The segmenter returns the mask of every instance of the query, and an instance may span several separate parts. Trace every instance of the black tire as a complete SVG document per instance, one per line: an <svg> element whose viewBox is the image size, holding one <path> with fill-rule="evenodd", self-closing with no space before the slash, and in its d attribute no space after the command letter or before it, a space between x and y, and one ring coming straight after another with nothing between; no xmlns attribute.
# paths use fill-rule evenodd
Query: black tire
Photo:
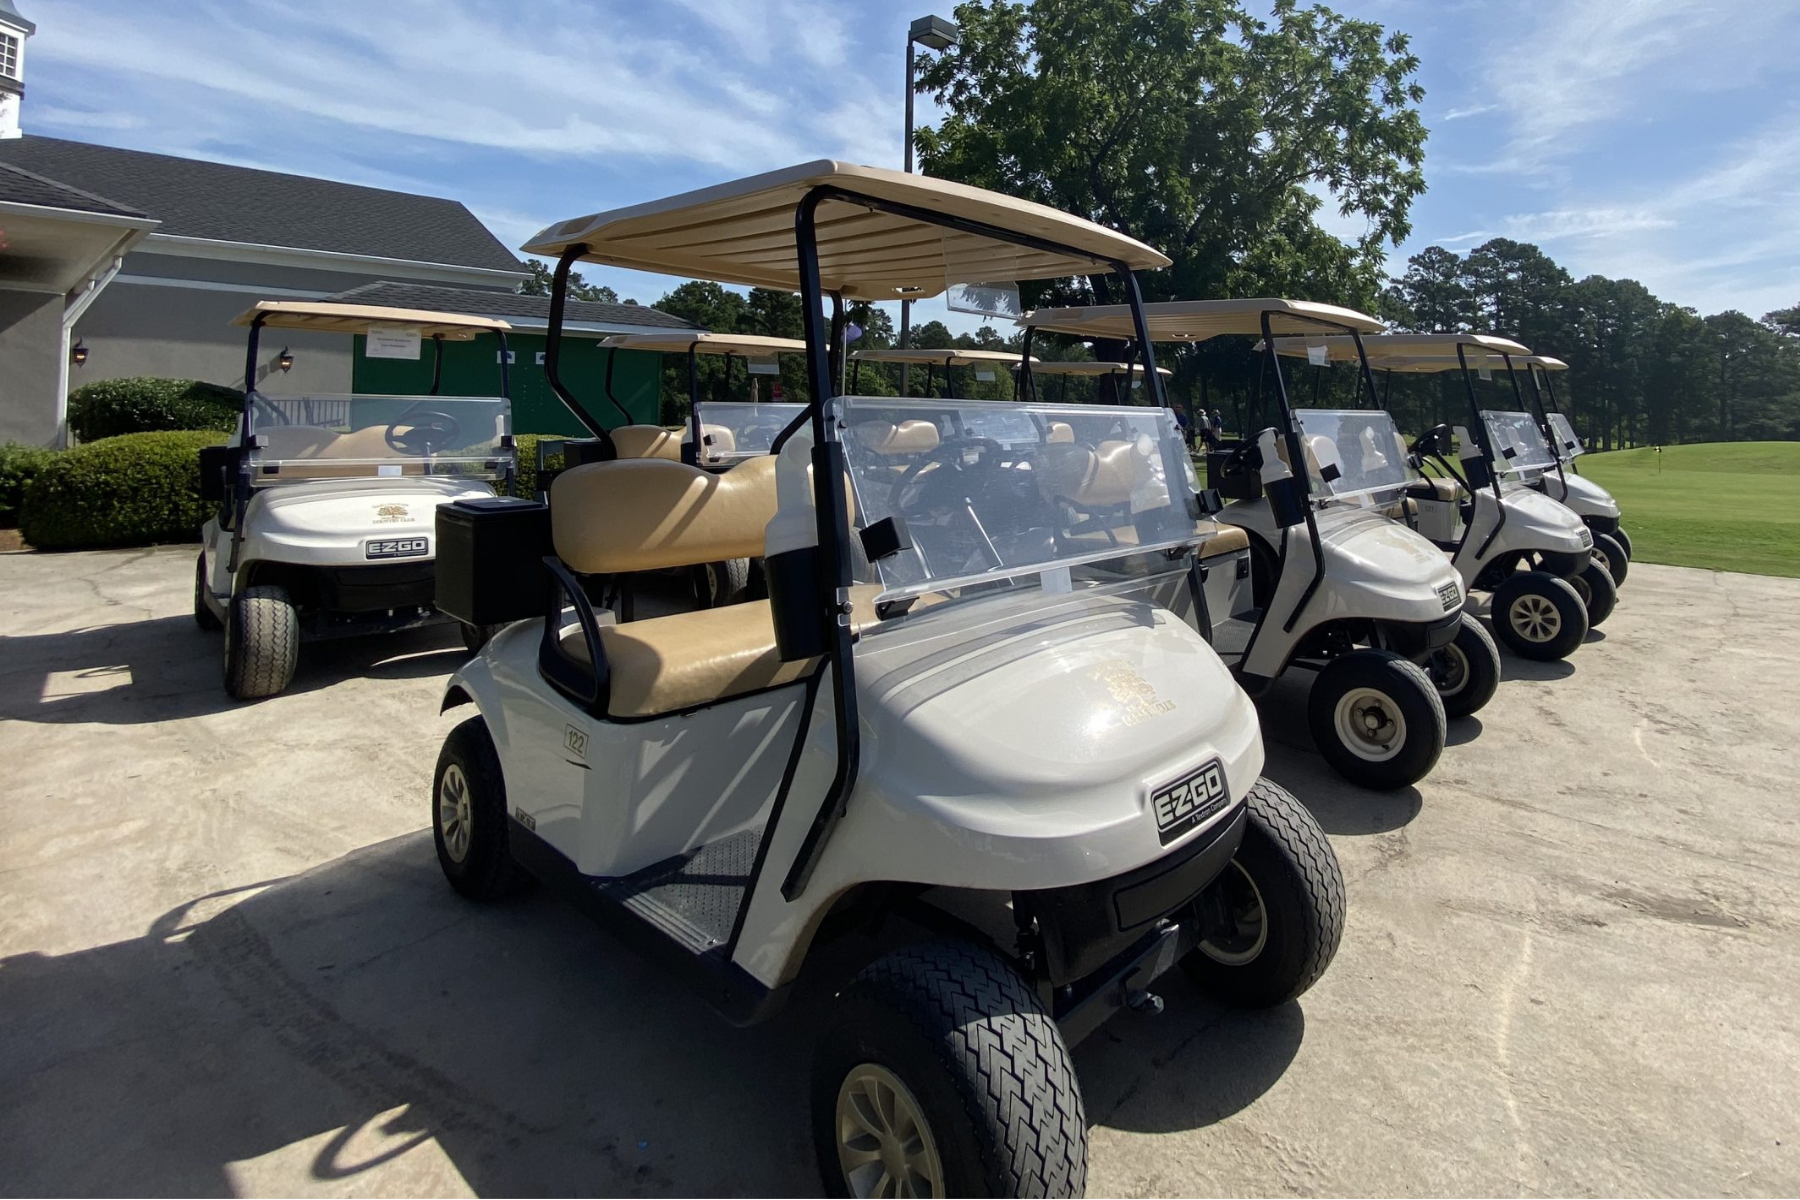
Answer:
<svg viewBox="0 0 1800 1200"><path fill-rule="evenodd" d="M463 644L471 655L478 653L493 636L503 628L504 624L483 624L479 625L462 622L458 622Z"/></svg>
<svg viewBox="0 0 1800 1200"><path fill-rule="evenodd" d="M510 851L508 815L504 778L496 750L483 718L476 716L459 723L446 738L434 774L432 798L432 828L437 857L446 879L459 894L476 901L493 901L515 895L529 887L533 878L515 862Z"/></svg>
<svg viewBox="0 0 1800 1200"><path fill-rule="evenodd" d="M1254 785L1247 799L1247 823L1242 843L1229 866L1195 903L1207 938L1181 960L1183 968L1196 984L1223 1003L1246 1008L1270 1008L1297 998L1320 978L1335 956L1344 926L1346 902L1341 868L1328 839L1310 813L1283 789L1263 778Z"/></svg>
<svg viewBox="0 0 1800 1200"><path fill-rule="evenodd" d="M1499 651L1493 638L1474 616L1464 611L1455 638L1449 646L1432 654L1426 666L1428 674L1436 687L1447 718L1454 719L1470 715L1480 710L1495 695L1501 676Z"/></svg>
<svg viewBox="0 0 1800 1200"><path fill-rule="evenodd" d="M1609 536L1613 537L1621 546L1628 561L1633 557L1633 547L1629 534L1621 527L1616 528Z"/></svg>
<svg viewBox="0 0 1800 1200"><path fill-rule="evenodd" d="M1531 571L1519 573L1501 584L1493 593L1490 616L1497 639L1514 655L1538 661L1553 661L1565 658L1584 642L1588 628L1587 610L1575 588L1569 582L1543 572Z"/></svg>
<svg viewBox="0 0 1800 1200"><path fill-rule="evenodd" d="M1391 790L1411 785L1428 773L1442 752L1447 734L1447 718L1435 685L1423 669L1400 655L1380 649L1355 649L1329 662L1314 680L1308 702L1308 720L1317 748L1330 765L1353 783L1376 790Z"/></svg>
<svg viewBox="0 0 1800 1200"><path fill-rule="evenodd" d="M1087 1139L1083 1105L1070 1056L1055 1022L1013 967L995 952L969 943L941 942L906 948L881 957L844 988L813 1059L812 1108L817 1158L827 1194L842 1196L854 1191L839 1155L838 1099L858 1073L873 1068L902 1084L926 1128L940 1167L944 1196L1080 1196L1086 1187Z"/></svg>
<svg viewBox="0 0 1800 1200"><path fill-rule="evenodd" d="M297 667L299 644L299 619L285 587L261 585L246 588L232 597L228 610L224 639L223 680L228 694L239 700L266 698L280 693L291 683Z"/></svg>
<svg viewBox="0 0 1800 1200"><path fill-rule="evenodd" d="M717 608L741 602L747 598L750 585L750 559L738 558L693 567L696 601L700 608Z"/></svg>
<svg viewBox="0 0 1800 1200"><path fill-rule="evenodd" d="M1616 586L1622 586L1626 579L1629 569L1629 556L1622 543L1614 535L1604 534L1594 534L1593 560L1601 563L1611 576Z"/></svg>
<svg viewBox="0 0 1800 1200"><path fill-rule="evenodd" d="M1611 615L1616 605L1617 595L1616 584L1606 568L1598 562L1592 562L1588 567L1569 580L1586 608L1589 628L1597 627Z"/></svg>
<svg viewBox="0 0 1800 1200"><path fill-rule="evenodd" d="M207 603L205 598L209 585L207 575L205 551L201 551L197 557L194 596L194 618L197 625L201 630L210 632L222 629L223 624Z"/></svg>

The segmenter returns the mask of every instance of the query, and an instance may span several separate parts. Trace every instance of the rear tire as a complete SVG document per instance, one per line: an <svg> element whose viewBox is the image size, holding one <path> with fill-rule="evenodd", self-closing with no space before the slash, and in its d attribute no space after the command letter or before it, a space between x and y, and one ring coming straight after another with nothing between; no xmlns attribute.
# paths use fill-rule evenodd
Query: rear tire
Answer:
<svg viewBox="0 0 1800 1200"><path fill-rule="evenodd" d="M210 589L205 552L203 550L197 557L194 596L194 618L197 625L201 630L210 632L222 629L223 624L205 600Z"/></svg>
<svg viewBox="0 0 1800 1200"><path fill-rule="evenodd" d="M1450 645L1432 654L1426 665L1427 672L1436 687L1447 718L1461 718L1480 710L1496 693L1501 675L1499 652L1493 638L1474 616L1464 611L1454 639Z"/></svg>
<svg viewBox="0 0 1800 1200"><path fill-rule="evenodd" d="M1507 579L1492 594L1491 619L1498 640L1514 655L1537 661L1553 661L1565 658L1585 641L1588 625L1587 610L1575 588L1566 581L1539 571L1527 571Z"/></svg>
<svg viewBox="0 0 1800 1200"><path fill-rule="evenodd" d="M843 989L814 1057L812 1092L815 1145L824 1188L829 1195L1080 1196L1085 1188L1087 1136L1082 1102L1070 1055L1054 1020L1010 963L988 949L968 943L941 942L902 949L876 960ZM907 1177L895 1187L894 1171Z"/></svg>
<svg viewBox="0 0 1800 1200"><path fill-rule="evenodd" d="M1356 649L1329 662L1315 678L1308 701L1308 721L1319 752L1341 775L1360 786L1378 790L1392 790L1413 784L1429 772L1443 750L1447 734L1446 712L1432 681L1420 667L1398 654L1378 649Z"/></svg>
<svg viewBox="0 0 1800 1200"><path fill-rule="evenodd" d="M231 597L225 629L223 668L224 685L229 695L238 700L259 699L279 694L290 684L297 669L299 642L299 620L285 587L264 585L249 587Z"/></svg>
<svg viewBox="0 0 1800 1200"><path fill-rule="evenodd" d="M1614 535L1602 534L1595 534L1592 555L1594 561L1601 563L1611 576L1616 586L1622 586L1626 579L1629 568L1629 556L1623 545Z"/></svg>
<svg viewBox="0 0 1800 1200"><path fill-rule="evenodd" d="M471 655L477 654L493 636L503 628L504 624L472 624L464 622L458 622L463 644Z"/></svg>
<svg viewBox="0 0 1800 1200"><path fill-rule="evenodd" d="M1615 582L1605 567L1595 561L1569 581L1586 607L1589 628L1597 627L1610 616L1616 605L1617 594Z"/></svg>
<svg viewBox="0 0 1800 1200"><path fill-rule="evenodd" d="M1241 846L1223 874L1197 899L1198 913L1207 932L1205 940L1181 960L1183 969L1197 985L1223 1003L1242 1008L1266 1008L1283 1004L1303 994L1327 969L1341 941L1346 908L1342 871L1328 839L1310 813L1287 792L1266 779L1254 784L1247 799L1247 822Z"/></svg>
<svg viewBox="0 0 1800 1200"><path fill-rule="evenodd" d="M741 602L747 598L750 584L750 559L738 558L693 567L696 602L700 608L717 608Z"/></svg>
<svg viewBox="0 0 1800 1200"><path fill-rule="evenodd" d="M1621 546L1628 561L1633 557L1633 546L1629 534L1621 527L1617 527L1609 536L1613 537Z"/></svg>
<svg viewBox="0 0 1800 1200"><path fill-rule="evenodd" d="M472 717L455 726L446 739L435 768L432 798L432 825L437 857L446 878L459 895L486 903L515 895L529 887L533 878L515 862L510 851L507 801L503 773L492 739L482 717Z"/></svg>

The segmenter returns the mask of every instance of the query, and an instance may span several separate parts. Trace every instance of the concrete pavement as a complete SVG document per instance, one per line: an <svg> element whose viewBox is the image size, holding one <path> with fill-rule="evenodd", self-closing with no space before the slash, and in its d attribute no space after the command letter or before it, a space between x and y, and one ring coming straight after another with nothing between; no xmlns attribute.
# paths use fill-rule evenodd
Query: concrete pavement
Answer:
<svg viewBox="0 0 1800 1200"><path fill-rule="evenodd" d="M3 1194L813 1194L803 1081L815 996L759 1029L731 1030L680 987L549 896L475 910L442 885L427 830L430 769L453 716L436 716L437 689L463 653L451 631L307 649L294 691L258 705L233 705L218 686L218 641L189 618L192 547L87 554L0 556L0 1161ZM1257 1016L1219 1010L1172 975L1163 1017L1115 1020L1075 1053L1092 1128L1090 1194L1793 1193L1800 1190L1799 821L1794 810L1800 737L1800 582L1635 565L1615 617L1566 665L1505 660L1509 679L1479 718L1457 723L1438 770L1417 790L1383 797L1338 782L1309 746L1298 683L1263 702L1272 774L1310 805L1332 835L1348 879L1349 927L1333 970L1298 1004Z"/></svg>

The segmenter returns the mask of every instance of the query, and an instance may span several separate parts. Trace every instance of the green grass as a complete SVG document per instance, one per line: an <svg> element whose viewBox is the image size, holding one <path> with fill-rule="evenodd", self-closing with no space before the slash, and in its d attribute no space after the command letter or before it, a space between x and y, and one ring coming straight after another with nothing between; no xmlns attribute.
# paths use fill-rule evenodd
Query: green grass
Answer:
<svg viewBox="0 0 1800 1200"><path fill-rule="evenodd" d="M1660 452L1647 448L1586 455L1577 460L1582 474L1609 490L1621 505L1623 526L1632 537L1634 561L1800 578L1800 442L1743 442L1668 446Z"/></svg>

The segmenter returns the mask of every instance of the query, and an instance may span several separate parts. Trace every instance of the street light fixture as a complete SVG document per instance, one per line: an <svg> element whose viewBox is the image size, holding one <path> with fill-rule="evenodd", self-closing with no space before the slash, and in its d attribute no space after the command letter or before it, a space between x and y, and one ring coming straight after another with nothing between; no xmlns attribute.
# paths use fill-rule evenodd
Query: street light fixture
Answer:
<svg viewBox="0 0 1800 1200"><path fill-rule="evenodd" d="M276 365L284 374L291 371L295 361L294 357L288 348L284 347L276 361Z"/></svg>
<svg viewBox="0 0 1800 1200"><path fill-rule="evenodd" d="M89 350L79 338L70 351L71 360L75 366L80 367L85 365L89 357Z"/></svg>
<svg viewBox="0 0 1800 1200"><path fill-rule="evenodd" d="M958 43L960 33L954 22L929 14L913 21L909 29L906 51L904 170L911 174L914 168L914 144L915 46L923 46L929 50L942 51ZM907 348L909 343L911 300L904 298L901 302L901 317L899 339L899 348ZM903 362L900 366L900 392L903 397L907 393L908 367Z"/></svg>

